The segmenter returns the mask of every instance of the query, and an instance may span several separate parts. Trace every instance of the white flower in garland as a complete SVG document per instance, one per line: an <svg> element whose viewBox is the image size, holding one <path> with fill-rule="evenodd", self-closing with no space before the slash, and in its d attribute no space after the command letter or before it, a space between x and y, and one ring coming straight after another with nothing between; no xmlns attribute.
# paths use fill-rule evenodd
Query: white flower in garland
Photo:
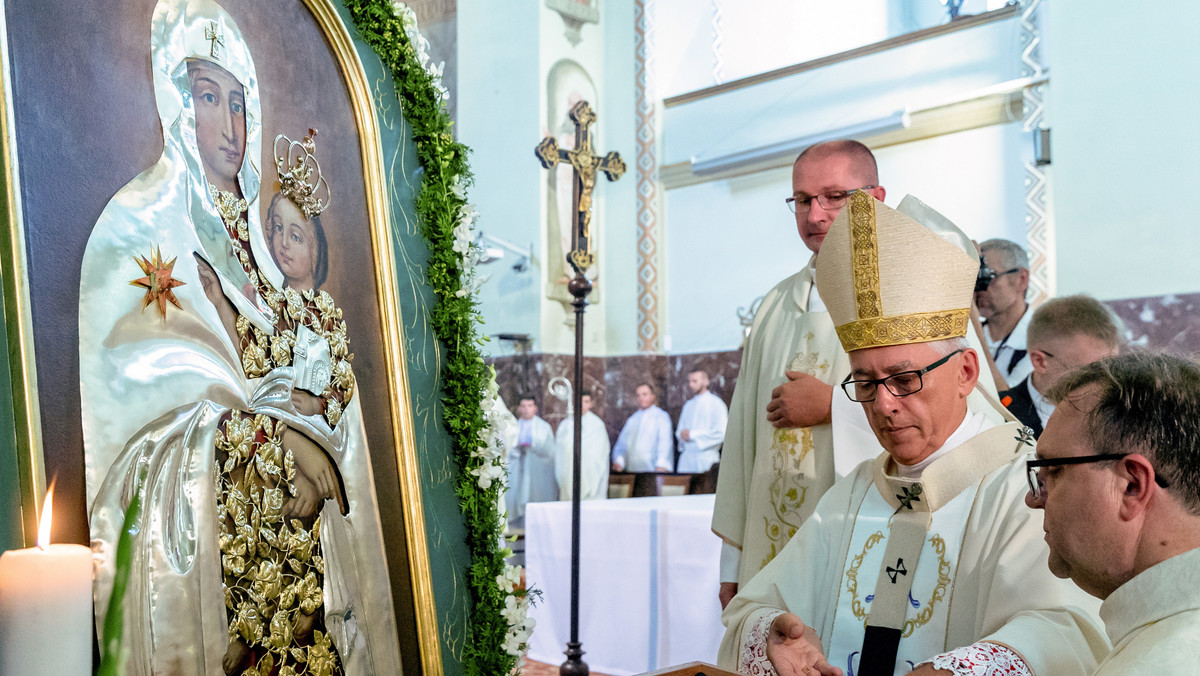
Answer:
<svg viewBox="0 0 1200 676"><path fill-rule="evenodd" d="M519 586L522 570L521 566L506 565L504 571L496 578L498 586L507 594L511 594Z"/></svg>
<svg viewBox="0 0 1200 676"><path fill-rule="evenodd" d="M494 490L493 483L499 484L497 500L500 504L493 527L496 539L500 541L506 524L502 506L506 472L505 445L508 427L516 423L500 398L493 368L480 404L485 420L478 434L477 446L470 450L470 473L481 491ZM522 571L518 566L506 566L495 582L504 593L505 605L500 613L510 627L499 649L516 658L518 673L536 622L527 613L533 598L541 595L537 590L519 589ZM458 200L463 203L455 217L451 246L459 258L459 280L461 287L454 293L460 298L476 293L487 277L476 273L482 250L475 244L476 232L474 226L479 213L466 202L466 182L463 176L446 176L451 181L450 189ZM428 75L438 103L444 106L449 100L448 90L442 84L444 63L432 65L429 53L430 44L419 31L415 12L402 1L390 0L394 15L400 22L412 48L406 57L414 59ZM469 318L479 319L478 311L468 306L465 310ZM504 549L498 554L505 558L512 556L511 550ZM495 657L494 652L484 658Z"/></svg>
<svg viewBox="0 0 1200 676"><path fill-rule="evenodd" d="M494 368L490 374L488 385L481 402L481 408L486 422L479 432L479 443L471 452L471 456L481 460L482 464L470 472L478 478L478 485L483 489L488 489L494 481L502 479L506 471L503 462L504 450L507 428L513 418L499 397Z"/></svg>
<svg viewBox="0 0 1200 676"><path fill-rule="evenodd" d="M508 654L520 657L524 653L529 639L536 625L536 621L527 615L530 601L528 596L518 596L509 594L505 600L505 609L500 612L509 623L510 628L506 635L503 647Z"/></svg>
<svg viewBox="0 0 1200 676"><path fill-rule="evenodd" d="M505 476L506 470L504 466L492 464L491 461L485 461L482 465L470 471L472 475L479 476L478 483L481 489L487 490L493 482L501 479Z"/></svg>
<svg viewBox="0 0 1200 676"><path fill-rule="evenodd" d="M480 445L472 451L472 456L483 459L483 464L471 472L479 477L479 487L486 489L495 481L502 480L505 473L503 456L505 439L508 426L513 424L513 419L498 394L498 387L493 368L482 402L485 424L479 434ZM505 607L501 612L509 626L503 646L506 653L520 658L524 653L536 622L527 615L531 599L520 588L523 568L507 564L501 574L496 577L496 584L505 595Z"/></svg>
<svg viewBox="0 0 1200 676"><path fill-rule="evenodd" d="M466 254L470 249L472 245L472 234L469 222L461 221L453 230L455 240L452 249L461 254Z"/></svg>
<svg viewBox="0 0 1200 676"><path fill-rule="evenodd" d="M441 84L444 67L444 62L434 65L430 62L429 49L429 43L419 31L415 12L405 3L398 0L392 0L392 6L396 16L401 20L404 30L412 45L418 62L421 66L433 78L433 87L440 101L444 103L448 100L448 89Z"/></svg>
<svg viewBox="0 0 1200 676"><path fill-rule="evenodd" d="M477 292L485 279L478 274L477 267L481 252L475 241L477 233L474 225L479 213L471 204L464 204L457 213L457 223L453 232L454 237L453 250L461 255L460 262L462 287L456 291L456 296L463 297ZM465 188L460 177L456 177L450 189L459 198L465 200Z"/></svg>

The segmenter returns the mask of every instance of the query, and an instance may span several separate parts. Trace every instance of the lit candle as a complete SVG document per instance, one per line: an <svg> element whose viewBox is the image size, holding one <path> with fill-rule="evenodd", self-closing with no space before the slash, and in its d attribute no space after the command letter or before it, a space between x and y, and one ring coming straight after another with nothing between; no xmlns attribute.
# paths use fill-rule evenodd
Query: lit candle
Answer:
<svg viewBox="0 0 1200 676"><path fill-rule="evenodd" d="M83 675L92 674L92 552L88 547L74 544L49 544L53 489L46 496L39 528L38 547L4 552L0 557L0 676L23 674L46 674Z"/></svg>

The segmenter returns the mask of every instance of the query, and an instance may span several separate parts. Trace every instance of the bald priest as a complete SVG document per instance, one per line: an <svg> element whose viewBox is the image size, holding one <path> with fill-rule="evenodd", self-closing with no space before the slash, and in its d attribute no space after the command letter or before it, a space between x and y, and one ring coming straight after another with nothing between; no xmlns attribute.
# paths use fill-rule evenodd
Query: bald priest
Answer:
<svg viewBox="0 0 1200 676"><path fill-rule="evenodd" d="M1097 621L1095 600L1048 572L1041 517L1024 507L1027 482L1024 463L1034 443L1017 423L996 424L967 400L979 378L980 356L964 342L978 259L968 238L940 215L910 197L897 211L858 191L831 227L816 262L816 284L851 363L843 394L860 403L885 453L861 464L825 494L811 517L778 556L740 591L722 615L727 631L719 653L722 665L748 674L882 676L909 674L955 674L1087 676L1109 648ZM919 223L903 211L922 216Z"/></svg>

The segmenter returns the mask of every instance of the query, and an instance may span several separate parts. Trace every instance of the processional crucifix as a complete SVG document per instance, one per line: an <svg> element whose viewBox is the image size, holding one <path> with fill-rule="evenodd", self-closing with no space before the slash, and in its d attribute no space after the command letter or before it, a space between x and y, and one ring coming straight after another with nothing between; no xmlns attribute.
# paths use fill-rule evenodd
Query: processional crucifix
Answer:
<svg viewBox="0 0 1200 676"><path fill-rule="evenodd" d="M570 638L565 653L568 659L560 667L560 676L586 676L590 671L582 659L583 653L578 635L579 615L580 524L583 354L583 316L592 284L586 277L586 271L595 261L593 239L590 230L592 195L598 172L604 173L610 182L619 179L627 168L617 152L610 152L602 158L593 154L590 126L596 121L596 116L587 101L580 100L570 111L570 117L575 125L575 149L560 149L554 136L544 138L534 151L545 169L553 169L560 161L574 168L572 247L566 257L575 274L568 286L575 312L575 351L573 393L573 439L574 443L572 481L571 615Z"/></svg>

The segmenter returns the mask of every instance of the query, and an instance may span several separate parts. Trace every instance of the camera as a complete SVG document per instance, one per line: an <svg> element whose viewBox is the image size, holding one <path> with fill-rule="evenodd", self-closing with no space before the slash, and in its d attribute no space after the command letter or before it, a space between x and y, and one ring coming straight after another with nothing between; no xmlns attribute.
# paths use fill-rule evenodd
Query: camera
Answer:
<svg viewBox="0 0 1200 676"><path fill-rule="evenodd" d="M975 281L975 292L987 291L990 285L999 275L989 267L981 255L980 260L980 268Z"/></svg>

